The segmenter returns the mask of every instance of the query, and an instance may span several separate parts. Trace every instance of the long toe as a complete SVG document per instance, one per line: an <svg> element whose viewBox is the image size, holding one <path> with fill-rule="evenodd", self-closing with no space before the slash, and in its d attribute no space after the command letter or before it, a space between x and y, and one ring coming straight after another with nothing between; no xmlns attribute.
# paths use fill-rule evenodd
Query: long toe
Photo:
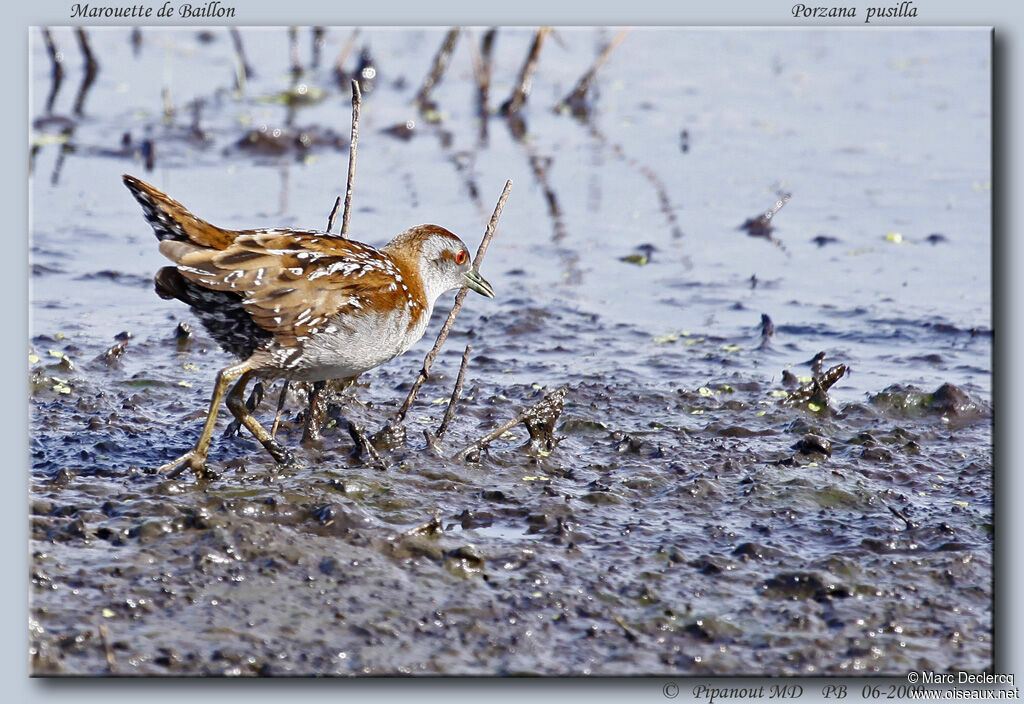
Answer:
<svg viewBox="0 0 1024 704"><path fill-rule="evenodd" d="M187 465L191 470L198 481L211 481L218 478L217 474L207 467L205 460L194 455L187 460Z"/></svg>
<svg viewBox="0 0 1024 704"><path fill-rule="evenodd" d="M156 469L156 472L162 474L167 473L172 478L177 476L189 467L188 461L194 456L193 450L169 462L162 465Z"/></svg>
<svg viewBox="0 0 1024 704"><path fill-rule="evenodd" d="M192 450L174 460L163 465L155 470L159 473L166 473L169 478L176 478L186 470L190 470L197 480L210 480L214 479L218 476L208 468L205 463L205 458L198 455L195 450Z"/></svg>

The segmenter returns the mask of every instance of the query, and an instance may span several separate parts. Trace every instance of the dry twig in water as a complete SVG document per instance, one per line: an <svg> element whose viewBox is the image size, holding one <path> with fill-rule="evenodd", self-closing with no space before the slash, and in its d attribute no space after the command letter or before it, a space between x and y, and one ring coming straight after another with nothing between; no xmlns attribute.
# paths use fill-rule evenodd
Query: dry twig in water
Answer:
<svg viewBox="0 0 1024 704"><path fill-rule="evenodd" d="M549 433L553 428L553 424L561 412L564 399L568 391L568 387L563 386L547 395L536 404L521 412L515 417L492 431L479 440L464 448L454 455L451 459L471 459L470 456L483 450L493 441L520 423L526 423L531 436L531 446L536 445L538 432L543 429ZM548 452L553 446L553 441L547 443Z"/></svg>
<svg viewBox="0 0 1024 704"><path fill-rule="evenodd" d="M314 26L312 32L312 41L311 45L312 51L312 68L318 68L320 61L321 50L325 42L324 39L325 31L324 27L318 26Z"/></svg>
<svg viewBox="0 0 1024 704"><path fill-rule="evenodd" d="M586 115L585 102L586 95L599 69L607 60L612 52L622 41L630 29L626 28L619 31L613 39L604 49L590 68L580 79L573 90L556 106L555 110L571 109L574 114Z"/></svg>
<svg viewBox="0 0 1024 704"><path fill-rule="evenodd" d="M502 105L501 114L508 116L515 116L526 103L541 48L546 37L551 31L551 27L541 27L536 32L532 45L521 69L518 83L509 99Z"/></svg>
<svg viewBox="0 0 1024 704"><path fill-rule="evenodd" d="M739 229L746 230L750 236L765 237L770 239L774 227L771 223L772 219L778 212L791 198L791 194L787 193L780 193L777 202L768 210L758 216L748 219L741 225Z"/></svg>
<svg viewBox="0 0 1024 704"><path fill-rule="evenodd" d="M98 70L99 66L90 47L87 35L82 27L75 27L75 33L81 50L85 59L87 72L94 72Z"/></svg>
<svg viewBox="0 0 1024 704"><path fill-rule="evenodd" d="M351 79L352 93L352 114L348 169L348 173L342 220L341 237L346 238L348 233L351 214L351 208L358 143L358 127L361 103L361 92L357 79ZM326 231L330 234L333 229L337 214L343 202L339 195L330 214Z"/></svg>
<svg viewBox="0 0 1024 704"><path fill-rule="evenodd" d="M466 368L471 350L471 345L467 345L462 358L460 367L449 403L441 423L437 431L436 436L438 440L442 439L454 415L455 406L461 396Z"/></svg>
<svg viewBox="0 0 1024 704"><path fill-rule="evenodd" d="M494 39L496 35L497 29L492 27L482 36L480 48L476 47L475 43L470 42L474 66L474 74L478 87L478 115L486 119L488 96L491 81L492 67L492 54Z"/></svg>
<svg viewBox="0 0 1024 704"><path fill-rule="evenodd" d="M357 153L359 116L361 104L361 93L358 81L354 79L351 81L352 87L352 119L347 183L342 218L341 237L347 237L351 215L351 203L352 197Z"/></svg>
<svg viewBox="0 0 1024 704"><path fill-rule="evenodd" d="M57 49L51 33L49 27L42 27L41 29L46 49L51 62L51 72L54 80L59 80L63 75L63 55Z"/></svg>
<svg viewBox="0 0 1024 704"><path fill-rule="evenodd" d="M838 364L823 372L823 362L826 355L823 351L816 354L811 363L812 380L802 385L780 401L781 404L789 405L815 404L822 409L829 408L828 390L847 373L848 367L844 364Z"/></svg>
<svg viewBox="0 0 1024 704"><path fill-rule="evenodd" d="M75 33L81 50L85 60L85 69L82 82L77 93L72 110L73 114L80 117L83 113L84 103L87 94L95 79L99 69L99 65L90 47L87 35L82 27L75 27Z"/></svg>
<svg viewBox="0 0 1024 704"><path fill-rule="evenodd" d="M52 114L52 109L64 75L63 65L62 67L63 58L62 53L58 51L54 42L50 31L48 27L43 27L42 30L44 41L51 63L51 89L46 102L45 111L47 115Z"/></svg>
<svg viewBox="0 0 1024 704"><path fill-rule="evenodd" d="M428 110L430 105L429 97L431 92L441 80L448 64L456 41L460 32L459 28L455 27L448 31L433 61L432 66L414 100L418 110Z"/></svg>
<svg viewBox="0 0 1024 704"><path fill-rule="evenodd" d="M406 399L392 420L396 425L404 421L406 415L421 387L428 377L430 368L447 338L456 317L462 306L468 291L468 288L462 288L458 293L452 308L432 348L427 354L420 372L415 381ZM487 248L493 236L504 205L507 200L512 185L512 181L508 179L496 205L474 259L474 269L478 271Z"/></svg>
<svg viewBox="0 0 1024 704"><path fill-rule="evenodd" d="M341 208L342 202L342 197L338 196L334 205L330 213L326 229L326 233L330 234L334 226L337 214Z"/></svg>
<svg viewBox="0 0 1024 704"><path fill-rule="evenodd" d="M289 45L289 53L291 65L291 73L296 76L302 73L303 69L299 56L298 37L298 27L294 26L288 27Z"/></svg>
<svg viewBox="0 0 1024 704"><path fill-rule="evenodd" d="M228 30L232 40L235 56L236 90L243 91L246 83L253 75L253 71L246 57L242 38L237 28L233 27Z"/></svg>
<svg viewBox="0 0 1024 704"><path fill-rule="evenodd" d="M339 79L345 76L344 72L343 65L350 54L361 31L361 28L355 28L350 35L346 43L339 54L335 64L335 74Z"/></svg>

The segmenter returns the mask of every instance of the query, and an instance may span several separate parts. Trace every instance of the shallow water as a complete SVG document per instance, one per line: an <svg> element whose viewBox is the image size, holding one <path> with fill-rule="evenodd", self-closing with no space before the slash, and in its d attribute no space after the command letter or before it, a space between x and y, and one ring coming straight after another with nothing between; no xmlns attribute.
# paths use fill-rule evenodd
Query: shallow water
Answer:
<svg viewBox="0 0 1024 704"><path fill-rule="evenodd" d="M552 111L614 32L563 29L544 46L526 113L527 137L516 140L501 117L477 119L471 46L482 34L463 35L434 94L443 122L428 125L411 105L443 30L363 30L346 70L367 46L377 75L362 108L352 235L375 245L420 221L441 223L475 246L506 178L515 183L482 271L498 292L494 301L471 297L409 418L406 444L386 452L387 472L352 458L349 434L331 426L319 446L300 448L302 398L290 398L282 438L297 453L297 466L279 471L255 440L216 436L210 462L221 478L205 486L151 472L195 441L216 371L231 362L198 327L189 342L174 340L178 321L194 321L183 305L154 296L151 276L165 262L119 174L137 174L222 227L321 227L345 184L350 103L331 70L350 30L328 29L319 67L310 67L310 30L299 33L305 95L323 98L289 112L279 98L291 83L287 30L253 29L241 32L254 74L240 91L228 32L144 30L137 54L126 30L89 33L100 68L75 116L81 68L73 34L56 29L66 72L49 116L50 64L38 29L30 37L34 153L31 172L31 642L34 673L229 673L848 674L986 668L992 661L990 182L990 34L980 30L633 30L597 75L588 122ZM463 401L442 447L448 456L564 383L570 387L552 453L530 454L522 426L494 443L478 464L444 460L426 450L422 430L437 427L466 343L473 344ZM363 378L330 409L375 430L398 407L447 311L448 297L419 346ZM781 404L783 369L805 378L818 351L850 370L830 391L831 410ZM525 30L499 30L495 43L491 109L509 96L532 36ZM312 147L254 153L239 142L263 126L313 134ZM772 206L782 190L793 196L773 220L774 240L750 237L738 226ZM122 357L103 361L121 331L131 332ZM147 138L155 146L152 172L134 151ZM417 123L407 141L385 131L408 120ZM774 321L774 336L762 340L761 314ZM189 104L203 100L196 133ZM272 418L274 391L259 416Z"/></svg>

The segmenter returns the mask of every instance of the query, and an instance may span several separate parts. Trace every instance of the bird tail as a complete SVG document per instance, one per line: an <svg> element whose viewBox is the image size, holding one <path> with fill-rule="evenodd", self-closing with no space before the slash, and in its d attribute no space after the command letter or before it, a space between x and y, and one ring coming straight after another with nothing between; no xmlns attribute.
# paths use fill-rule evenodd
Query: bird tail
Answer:
<svg viewBox="0 0 1024 704"><path fill-rule="evenodd" d="M197 217L181 204L158 189L132 176L125 174L123 178L124 183L142 207L145 216L159 240L173 240L193 243L200 246L218 249L224 249L230 246L239 233L235 231L219 228Z"/></svg>

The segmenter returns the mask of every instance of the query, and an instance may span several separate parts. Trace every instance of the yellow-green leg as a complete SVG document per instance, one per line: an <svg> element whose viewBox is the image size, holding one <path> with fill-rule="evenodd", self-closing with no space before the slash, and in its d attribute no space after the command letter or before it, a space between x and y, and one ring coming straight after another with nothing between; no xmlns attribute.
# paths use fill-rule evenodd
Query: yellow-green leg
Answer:
<svg viewBox="0 0 1024 704"><path fill-rule="evenodd" d="M176 459L160 467L157 472L169 472L172 477L179 475L186 468L191 469L197 479L204 479L209 477L209 473L206 467L206 461L215 425L220 404L223 399L228 387L235 379L251 374L250 367L246 361L223 369L218 374L207 417L199 439L193 449Z"/></svg>
<svg viewBox="0 0 1024 704"><path fill-rule="evenodd" d="M229 409L242 425L246 427L267 450L278 463L286 464L292 461L292 455L286 450L264 429L247 408L243 396L246 385L253 375L252 370L246 370L228 394L227 403Z"/></svg>
<svg viewBox="0 0 1024 704"><path fill-rule="evenodd" d="M277 408L273 425L270 433L272 438L276 438L276 434L279 428L280 420L282 415L287 393L289 386L289 382L286 378L283 383L278 402Z"/></svg>
<svg viewBox="0 0 1024 704"><path fill-rule="evenodd" d="M322 427L326 416L326 381L315 381L309 394L309 405L304 426L302 442L304 444L321 440Z"/></svg>

